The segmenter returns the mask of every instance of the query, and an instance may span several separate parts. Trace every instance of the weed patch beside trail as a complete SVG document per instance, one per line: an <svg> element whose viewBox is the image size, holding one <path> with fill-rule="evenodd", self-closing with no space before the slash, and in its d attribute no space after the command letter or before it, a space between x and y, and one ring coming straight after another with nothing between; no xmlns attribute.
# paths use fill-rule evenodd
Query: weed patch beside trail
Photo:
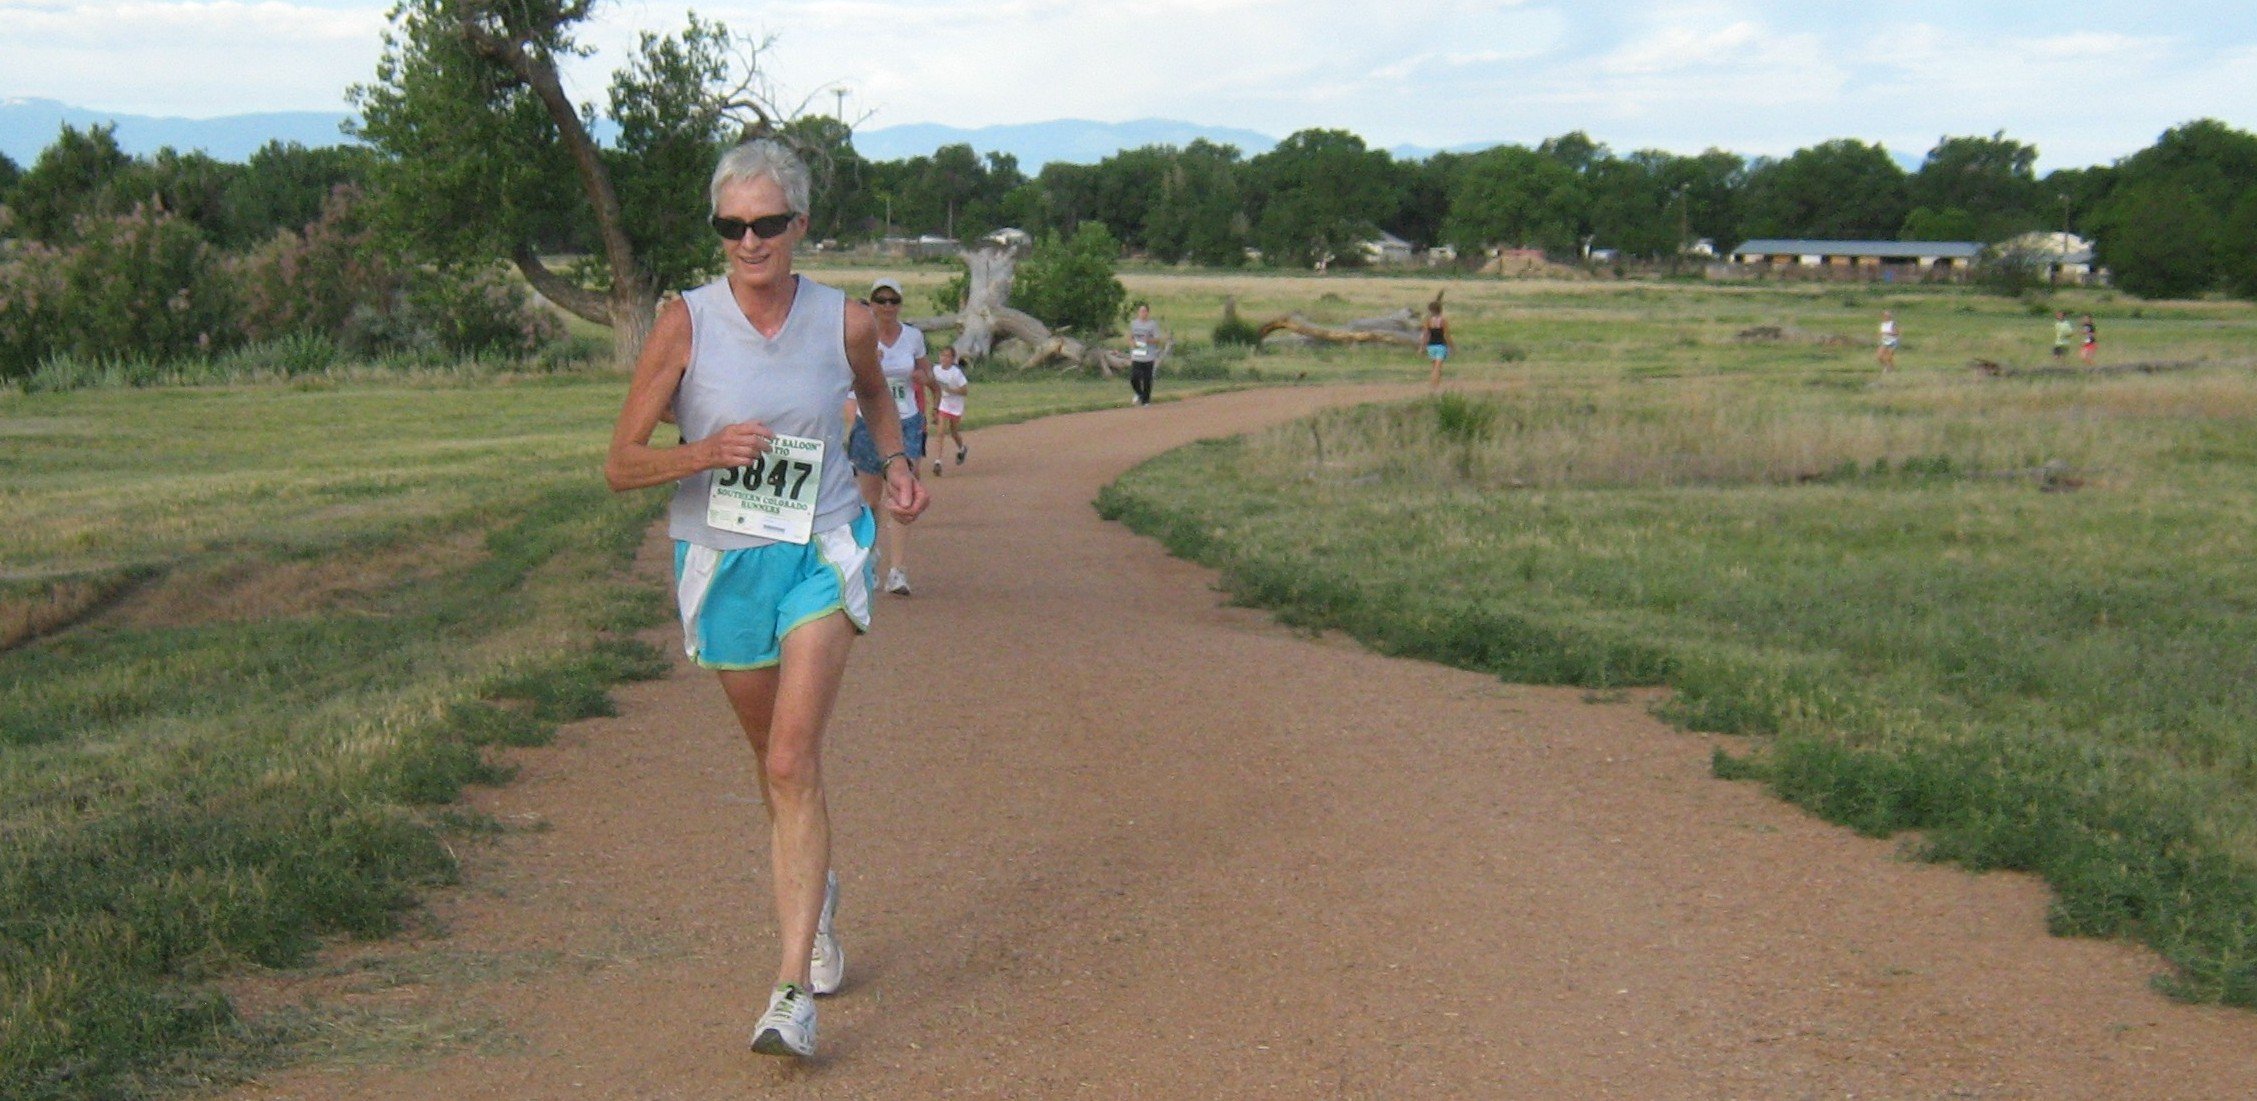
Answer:
<svg viewBox="0 0 2257 1101"><path fill-rule="evenodd" d="M623 573L662 503L658 494L613 496L599 482L600 450L616 390L604 379L576 395L568 389L344 392L175 392L136 400L141 448L25 451L5 456L29 486L23 500L75 518L64 530L28 528L0 535L0 554L32 568L9 589L24 606L89 592L38 637L0 653L0 1097L57 1100L139 1094L196 1078L212 1058L256 1061L273 1038L238 1020L209 981L241 965L296 966L327 936L384 936L421 889L453 879L449 834L479 827L448 807L466 785L507 779L486 747L543 744L559 723L610 712L609 685L662 673L668 663L628 633L667 618L663 594ZM82 556L138 563L72 578L38 571L49 547L68 544ZM81 408L116 409L118 394L24 398ZM376 484L345 517L331 489ZM321 446L276 446L318 421ZM198 508L167 507L176 494L195 494Z"/></svg>
<svg viewBox="0 0 2257 1101"><path fill-rule="evenodd" d="M2236 447L2257 428L2257 379L2217 372L2176 379L2096 379L2041 396L1954 379L1847 393L1782 379L1734 383L1568 382L1511 393L1342 410L1243 439L1200 444L1146 464L1103 493L1099 510L1222 572L1232 596L1301 626L1343 628L1377 649L1488 671L1517 682L1674 687L1665 715L1694 729L1768 736L1754 758L1719 761L1719 773L1761 778L1786 797L1871 835L1920 830L1929 857L2040 873L2057 889L2053 926L2061 933L2141 938L2175 965L2169 988L2183 997L2257 1007L2257 603L2257 476Z"/></svg>

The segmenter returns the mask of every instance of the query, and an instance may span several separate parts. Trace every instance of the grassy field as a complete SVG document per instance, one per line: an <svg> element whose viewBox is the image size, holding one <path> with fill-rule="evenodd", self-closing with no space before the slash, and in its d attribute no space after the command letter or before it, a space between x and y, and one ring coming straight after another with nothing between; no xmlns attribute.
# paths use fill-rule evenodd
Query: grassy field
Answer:
<svg viewBox="0 0 2257 1101"><path fill-rule="evenodd" d="M1162 399L1219 387L1425 377L1409 350L1300 349L1246 356L1199 347L1230 296L1251 322L1290 312L1333 322L1419 304L1446 287L1460 345L1451 376L1490 388L1454 404L1360 411L1173 458L1132 478L1109 505L1227 565L1243 592L1311 622L1347 621L1377 641L1536 679L1675 683L1682 717L1699 725L1775 733L1760 767L1791 796L1828 807L1827 752L1874 776L1843 816L1882 831L1930 761L1996 763L1980 782L2069 785L2124 819L2048 821L2120 845L2126 867L2193 861L2236 886L2250 848L2248 683L2248 370L2221 366L2149 376L1976 378L1969 359L2038 367L2051 331L2042 308L1963 292L1214 274L1131 269L1124 279L1180 341ZM455 866L451 846L497 829L452 807L462 785L506 780L489 747L541 742L558 722L606 710L605 686L660 667L630 633L668 615L661 587L623 569L664 495L611 496L597 474L622 380L577 369L262 369L248 363L235 385L0 392L0 759L0 1096L59 1099L147 1095L274 1052L293 1036L237 1020L211 981L239 967L298 965L326 936L380 936ZM2243 357L2257 324L2246 306L2132 303L2089 292L2062 302L2099 313L2109 361ZM979 364L968 429L1126 401L1124 383ZM2189 991L2229 997L2246 971L2212 950L2241 926L2212 924L2183 936ZM2067 928L2158 927L2148 896L2103 892L2099 918L2068 910ZM1866 337L1885 303L1905 324L1901 373L1876 380ZM1355 609L1393 585L1433 596L1406 624L1366 624ZM1327 508L1290 515L1270 504L1277 484L1322 486ZM1344 549L1331 565L1292 558L1296 539ZM904 267L912 303L951 273ZM1849 595L1866 601L1813 627L1797 617ZM1154 503L1173 478L1203 483L1177 507ZM818 277L864 287L875 269L835 267ZM1994 621L1961 607L2000 584Z"/></svg>
<svg viewBox="0 0 2257 1101"><path fill-rule="evenodd" d="M1916 830L1926 856L2041 873L2055 885L2058 932L2143 938L2176 966L2168 987L2189 998L2257 1006L2257 510L2257 310L2235 303L2134 304L2081 294L2063 304L2098 313L2103 345L2102 371L2051 370L2045 308L1961 291L1515 285L1465 289L1453 374L1491 384L1415 403L1337 411L1253 437L1200 445L1147 464L1104 495L1103 510L1222 570L1238 598L1310 627L1343 627L1376 647L1492 671L1510 680L1590 685L1670 684L1666 715L1695 728L1761 736L1749 757L1719 759L1720 773L1764 779L1785 797L1877 836ZM1896 309L1908 333L1897 373L1879 375L1865 337L1883 304ZM1383 303L1374 282L1342 295L1349 310Z"/></svg>
<svg viewBox="0 0 2257 1101"><path fill-rule="evenodd" d="M25 1099L136 1096L204 1078L231 1061L263 1059L293 1036L239 1022L209 981L241 966L294 966L327 935L382 936L419 892L454 875L453 845L494 828L449 808L464 784L505 780L486 747L541 743L559 722L608 710L607 685L664 668L630 633L670 615L661 586L622 571L663 502L663 490L616 497L604 489L599 467L624 381L606 374L373 373L352 368L264 385L0 394L0 670L0 1096ZM1125 385L1051 375L979 386L969 428L1125 401Z"/></svg>

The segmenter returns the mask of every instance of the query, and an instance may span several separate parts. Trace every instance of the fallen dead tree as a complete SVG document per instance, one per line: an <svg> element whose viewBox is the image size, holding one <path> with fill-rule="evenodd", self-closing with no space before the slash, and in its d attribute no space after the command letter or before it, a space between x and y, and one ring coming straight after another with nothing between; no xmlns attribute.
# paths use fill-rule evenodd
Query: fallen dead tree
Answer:
<svg viewBox="0 0 2257 1101"><path fill-rule="evenodd" d="M968 269L966 303L958 314L920 319L907 322L925 332L960 330L953 344L961 356L974 359L987 358L1003 341L1016 341L1028 350L1027 368L1057 365L1061 370L1094 369L1109 377L1129 368L1126 352L1088 345L1071 336L1052 332L1043 322L1007 304L1017 263L1030 249L1024 233L991 236L959 254Z"/></svg>
<svg viewBox="0 0 2257 1101"><path fill-rule="evenodd" d="M1258 331L1259 338L1266 338L1277 332L1288 332L1313 340L1330 343L1367 344L1386 344L1407 347L1416 347L1419 339L1412 327L1396 327L1396 315L1353 321L1344 326L1329 326L1313 323L1297 313L1264 322ZM1412 311L1401 311L1402 318L1408 320Z"/></svg>
<svg viewBox="0 0 2257 1101"><path fill-rule="evenodd" d="M1980 375L2002 378L2065 378L2136 374L2155 374L2206 368L2246 368L2257 365L2257 361L2243 360L2214 361L2206 360L2180 361L2149 361L2089 366L2050 365L2031 367L2020 367L1977 357L1968 365Z"/></svg>

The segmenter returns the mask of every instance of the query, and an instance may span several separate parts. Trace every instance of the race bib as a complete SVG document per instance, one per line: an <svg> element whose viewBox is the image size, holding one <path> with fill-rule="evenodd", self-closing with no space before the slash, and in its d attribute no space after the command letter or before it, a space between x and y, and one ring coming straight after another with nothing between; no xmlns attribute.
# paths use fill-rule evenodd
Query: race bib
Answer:
<svg viewBox="0 0 2257 1101"><path fill-rule="evenodd" d="M912 402L908 384L905 380L888 379L888 385L892 396L896 403L898 408Z"/></svg>
<svg viewBox="0 0 2257 1101"><path fill-rule="evenodd" d="M715 471L709 496L708 524L714 528L802 545L810 539L821 480L823 445L820 440L777 434L765 453L746 466Z"/></svg>

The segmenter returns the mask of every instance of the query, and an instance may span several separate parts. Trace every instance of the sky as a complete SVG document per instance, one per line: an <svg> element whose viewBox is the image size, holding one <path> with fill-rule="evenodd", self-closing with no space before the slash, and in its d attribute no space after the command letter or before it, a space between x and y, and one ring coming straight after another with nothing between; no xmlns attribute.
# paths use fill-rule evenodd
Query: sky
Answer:
<svg viewBox="0 0 2257 1101"><path fill-rule="evenodd" d="M2205 116L2257 131L2257 20L2245 0L2094 0L1849 3L1820 0L712 0L609 0L578 36L596 53L565 70L574 98L597 102L641 33L679 31L686 10L770 42L761 58L778 100L812 113L843 112L867 128L927 122L963 127L1051 120L1169 118L1285 136L1306 128L1348 129L1376 147L1526 143L1578 129L1623 154L1637 149L1781 156L1831 138L1859 138L1915 160L1941 137L2000 133L2038 148L2040 170L2108 163L2148 145L2166 128ZM0 99L37 96L104 111L199 118L262 111L347 109L346 88L373 77L392 0L0 0Z"/></svg>

